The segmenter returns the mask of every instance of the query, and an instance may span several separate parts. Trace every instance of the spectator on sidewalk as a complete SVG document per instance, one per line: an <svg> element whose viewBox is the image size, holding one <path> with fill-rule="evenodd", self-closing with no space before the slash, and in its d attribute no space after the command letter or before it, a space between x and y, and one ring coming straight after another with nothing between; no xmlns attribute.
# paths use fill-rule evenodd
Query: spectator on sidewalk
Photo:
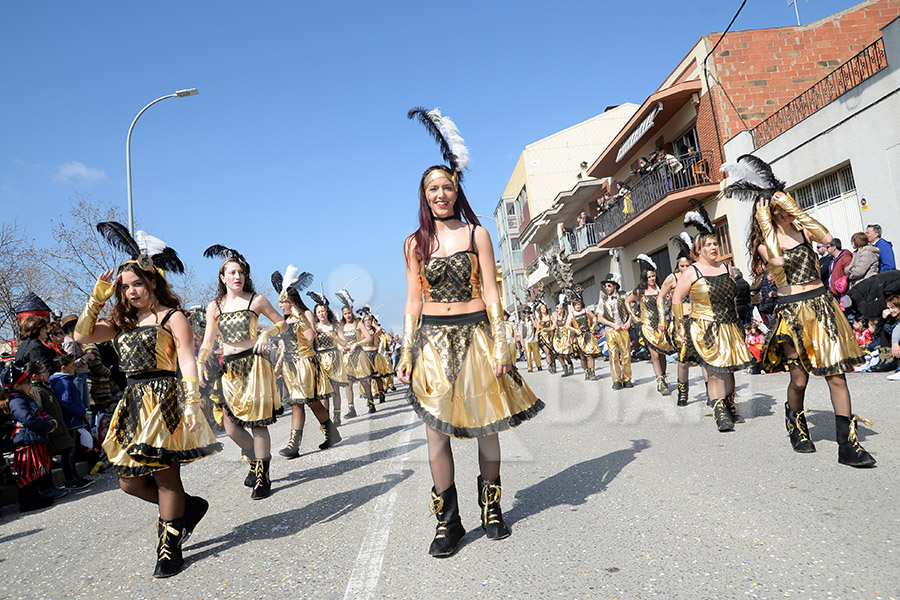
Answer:
<svg viewBox="0 0 900 600"><path fill-rule="evenodd" d="M816 243L816 250L819 256L819 260L820 278L823 283L827 282L829 277L833 257L828 252L827 245Z"/></svg>
<svg viewBox="0 0 900 600"><path fill-rule="evenodd" d="M848 282L848 289L853 287L857 283L869 277L876 275L879 271L879 256L880 252L878 248L869 242L867 235L861 232L857 232L852 235L851 242L854 248L852 260L846 271Z"/></svg>
<svg viewBox="0 0 900 600"><path fill-rule="evenodd" d="M49 384L62 409L65 425L74 436L81 435L78 430L88 427L87 414L80 394L74 382L75 361L72 355L67 354L56 357L54 374L49 377Z"/></svg>
<svg viewBox="0 0 900 600"><path fill-rule="evenodd" d="M91 359L90 353L84 350L72 337L78 316L74 314L69 314L60 321L61 330L64 335L61 346L63 352L73 355L75 359L75 382L84 403L86 411L90 409L90 394L88 381L90 368L88 363Z"/></svg>
<svg viewBox="0 0 900 600"><path fill-rule="evenodd" d="M852 260L852 255L849 250L842 249L842 241L838 238L833 238L831 242L828 246L828 250L833 259L828 285L831 292L839 301L849 288L846 271Z"/></svg>
<svg viewBox="0 0 900 600"><path fill-rule="evenodd" d="M751 301L751 290L750 285L743 277L742 273L739 269L735 268L734 273L735 282L737 286L736 307L738 316L741 324L747 324L750 319L750 312L752 308Z"/></svg>
<svg viewBox="0 0 900 600"><path fill-rule="evenodd" d="M53 362L58 353L49 345L49 324L46 318L38 316L28 316L22 322L20 328L20 343L16 352L15 363L22 369L31 361L40 361L50 373L55 369Z"/></svg>
<svg viewBox="0 0 900 600"><path fill-rule="evenodd" d="M882 227L878 224L869 224L866 229L866 235L870 243L879 249L879 272L882 272L896 269L895 257L892 246L892 243L882 238Z"/></svg>

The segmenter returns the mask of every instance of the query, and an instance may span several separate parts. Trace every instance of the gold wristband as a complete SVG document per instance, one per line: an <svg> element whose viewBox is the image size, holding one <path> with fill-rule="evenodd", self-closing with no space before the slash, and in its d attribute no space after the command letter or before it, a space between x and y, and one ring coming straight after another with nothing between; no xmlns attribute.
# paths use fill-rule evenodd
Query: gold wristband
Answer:
<svg viewBox="0 0 900 600"><path fill-rule="evenodd" d="M829 233L827 229L819 222L800 208L792 197L788 193L784 193L772 198L772 202L794 218L815 240L820 241L826 237Z"/></svg>
<svg viewBox="0 0 900 600"><path fill-rule="evenodd" d="M486 310L493 336L493 353L498 365L512 365L512 358L509 345L506 340L503 317L503 309L500 303L497 302L487 306Z"/></svg>
<svg viewBox="0 0 900 600"><path fill-rule="evenodd" d="M181 386L185 404L199 403L201 399L199 388L199 380L195 377L183 377L181 380Z"/></svg>
<svg viewBox="0 0 900 600"><path fill-rule="evenodd" d="M76 323L74 330L77 333L87 336L92 335L100 312L101 312L106 302L112 295L114 291L114 286L110 283L98 278L91 295L88 300L87 304L83 310Z"/></svg>

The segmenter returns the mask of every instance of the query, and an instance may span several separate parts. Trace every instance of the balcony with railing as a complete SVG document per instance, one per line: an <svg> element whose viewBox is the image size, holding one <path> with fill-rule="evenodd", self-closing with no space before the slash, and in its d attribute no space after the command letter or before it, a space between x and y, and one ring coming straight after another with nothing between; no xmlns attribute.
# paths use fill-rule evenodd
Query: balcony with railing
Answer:
<svg viewBox="0 0 900 600"><path fill-rule="evenodd" d="M689 197L701 199L717 192L721 174L710 169L714 156L713 151L701 151L679 155L645 176L625 194L615 198L610 206L596 217L591 232L597 244L607 247L626 245L632 236L625 236L623 230L634 229L633 237L647 232L687 210Z"/></svg>
<svg viewBox="0 0 900 600"><path fill-rule="evenodd" d="M887 59L883 39L878 40L838 67L828 75L770 116L751 130L754 146L758 148L786 131L882 70L887 67Z"/></svg>

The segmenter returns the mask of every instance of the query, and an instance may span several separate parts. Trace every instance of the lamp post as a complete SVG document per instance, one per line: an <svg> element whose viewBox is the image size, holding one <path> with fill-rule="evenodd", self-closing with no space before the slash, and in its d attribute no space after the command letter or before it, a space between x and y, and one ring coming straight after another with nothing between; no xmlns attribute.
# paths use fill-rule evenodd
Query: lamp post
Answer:
<svg viewBox="0 0 900 600"><path fill-rule="evenodd" d="M155 100L146 105L135 117L128 131L126 142L126 171L128 206L128 222L129 232L134 236L133 200L132 195L131 160L131 138L134 127L141 115L149 108L153 105L165 99L177 97L188 97L199 93L196 88L191 88L177 91L172 94L166 95Z"/></svg>

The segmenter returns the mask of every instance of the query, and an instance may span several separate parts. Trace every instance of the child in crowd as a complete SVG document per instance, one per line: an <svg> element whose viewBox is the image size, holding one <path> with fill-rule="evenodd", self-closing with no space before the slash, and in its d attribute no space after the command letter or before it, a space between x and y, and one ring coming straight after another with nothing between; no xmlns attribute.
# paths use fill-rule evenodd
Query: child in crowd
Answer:
<svg viewBox="0 0 900 600"><path fill-rule="evenodd" d="M53 361L56 371L49 379L49 385L59 401L63 414L66 427L72 433L77 445L80 441L82 446L94 447L88 428L87 414L79 391L75 382L75 371L76 367L74 356L70 354L56 356Z"/></svg>
<svg viewBox="0 0 900 600"><path fill-rule="evenodd" d="M50 460L47 451L48 434L56 430L57 424L47 413L40 409L31 394L32 386L29 372L17 366L11 364L0 373L0 409L9 413L14 425L12 440L15 446L14 467L17 474L16 481L19 488L19 507L22 512L37 510L48 507L54 503L53 497L41 495L39 491L39 479L49 472Z"/></svg>
<svg viewBox="0 0 900 600"><path fill-rule="evenodd" d="M862 317L858 317L853 324L854 333L861 348L866 349L872 342L872 330L870 329L868 320Z"/></svg>
<svg viewBox="0 0 900 600"><path fill-rule="evenodd" d="M758 325L754 322L749 322L745 327L745 341L754 359L754 364L751 368L751 373L757 374L761 373L762 353L764 346L765 338Z"/></svg>
<svg viewBox="0 0 900 600"><path fill-rule="evenodd" d="M900 381L900 295L893 295L887 298L887 307L883 313L884 321L883 330L883 334L886 338L889 330L890 334L890 347L891 355L894 360L895 370L892 374L888 375L887 379L891 381Z"/></svg>

